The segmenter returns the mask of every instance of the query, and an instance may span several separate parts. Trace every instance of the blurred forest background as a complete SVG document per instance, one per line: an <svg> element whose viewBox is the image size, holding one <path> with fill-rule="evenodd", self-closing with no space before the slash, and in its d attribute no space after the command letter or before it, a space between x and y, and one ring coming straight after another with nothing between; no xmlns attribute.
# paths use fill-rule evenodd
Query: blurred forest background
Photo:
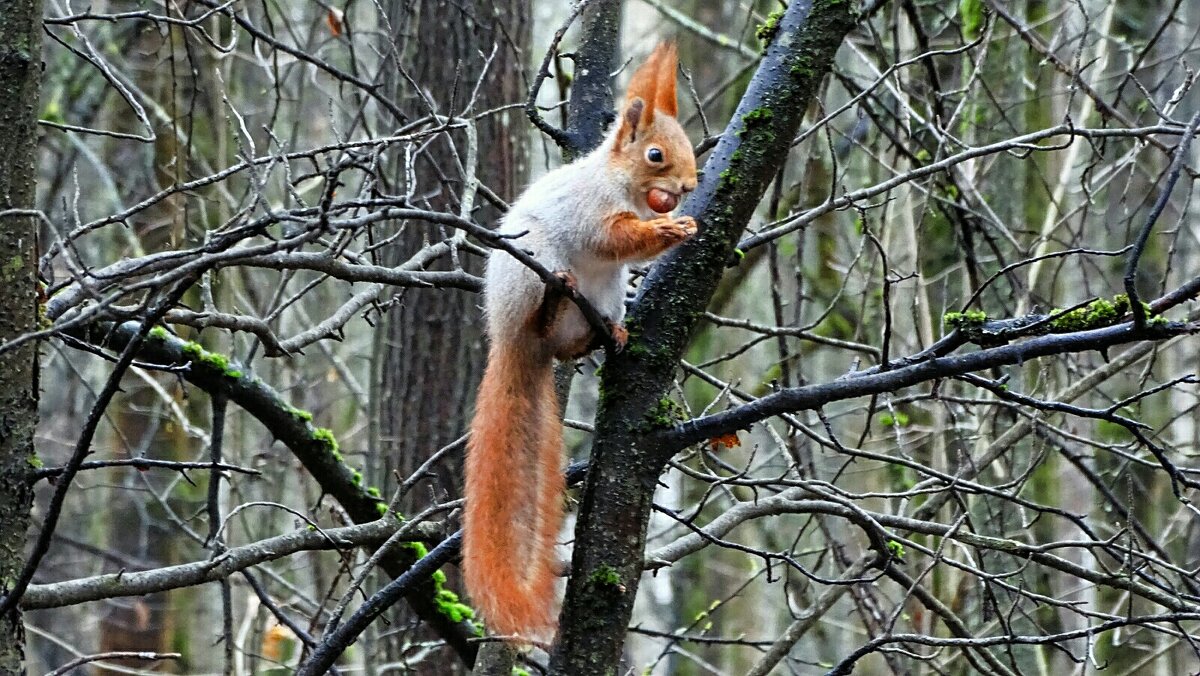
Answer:
<svg viewBox="0 0 1200 676"><path fill-rule="evenodd" d="M645 546L646 565L617 674L825 674L864 646L855 674L1180 674L1200 672L1200 513L1190 504L1200 472L1200 338L1193 337L1200 262L1200 146L1182 144L1199 106L1200 3L1184 1L895 0L864 3L807 109L783 166L773 176L675 372L667 417L700 418L779 392L891 367L948 339L958 353L1082 332L1129 319L1123 279L1133 245L1165 192L1134 278L1161 334L1098 349L1083 340L1025 361L921 379L913 386L788 411L676 454L660 477ZM606 2L621 12L613 90L618 97L629 69L665 37L679 41L681 116L703 162L729 122L781 19L777 0L595 0L591 7L547 0L45 1L34 212L44 293L31 543L46 526L54 534L22 600L28 672L45 673L85 656L124 650L161 654L80 666L79 673L285 673L300 664L330 625L456 529L463 436L484 357L477 277L492 243L462 223L491 229L526 183L564 161L564 150L526 114L567 130L605 102L572 99L590 46L588 16ZM419 601L390 607L340 659L342 673L465 674L472 615L452 564ZM183 586L185 574L168 570L154 593L118 593L130 573L213 560L272 537L369 523L389 501L409 528L399 561L381 568L371 554L397 527L375 528L335 553L319 537ZM86 465L73 477L51 524L52 496L125 347L146 316L157 321L98 420ZM569 460L589 458L601 352L578 363L567 410ZM519 668L542 673L546 655L535 650ZM67 589L68 581L124 571L123 576Z"/></svg>

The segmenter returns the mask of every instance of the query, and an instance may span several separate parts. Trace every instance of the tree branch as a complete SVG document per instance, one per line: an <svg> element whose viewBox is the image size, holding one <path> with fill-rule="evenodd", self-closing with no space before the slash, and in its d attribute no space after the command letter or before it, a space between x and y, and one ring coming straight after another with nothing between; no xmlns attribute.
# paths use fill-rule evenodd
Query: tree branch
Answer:
<svg viewBox="0 0 1200 676"><path fill-rule="evenodd" d="M402 598L412 593L412 589L435 572L457 554L461 545L462 534L460 530L441 543L425 556L421 558L407 571L373 595L344 623L325 635L308 660L300 666L296 672L298 676L316 676L326 673L338 658L376 618Z"/></svg>
<svg viewBox="0 0 1200 676"><path fill-rule="evenodd" d="M223 359L162 331L152 331L138 351L139 358L166 364L186 364L190 367L181 373L188 382L210 393L220 392L260 421L277 439L288 447L325 492L334 497L354 522L365 523L376 521L387 506L380 498L368 492L359 474L343 461L331 431L312 426L311 415L292 407L272 388L241 365ZM419 617L426 622L469 664L473 662L477 647L471 640L476 634L471 622L453 619L435 602L436 588L432 581L423 578L420 584L407 588L406 599ZM111 349L122 349L135 335L139 322L126 322L121 324L101 323L77 331L75 337ZM382 567L393 579L401 576L418 559L411 548L402 547L382 560Z"/></svg>
<svg viewBox="0 0 1200 676"><path fill-rule="evenodd" d="M832 382L783 390L735 408L681 423L669 430L653 435L662 457L668 457L676 451L689 445L741 429L772 416L802 410L814 410L831 402L894 391L923 382L970 373L995 367L1020 363L1036 358L1059 354L1103 350L1117 345L1144 340L1159 340L1200 331L1200 325L1178 323L1156 326L1148 325L1139 331L1132 322L1093 330L1041 336L1019 343L981 350L965 354L931 358L926 361L886 371L852 375Z"/></svg>
<svg viewBox="0 0 1200 676"><path fill-rule="evenodd" d="M378 545L399 531L408 531L411 539L421 539L419 526L406 523L402 525L390 519L378 519L364 524L320 530L301 530L229 549L215 558L145 571L113 573L53 583L30 585L22 599L21 608L28 610L60 607L119 597L138 596L217 581L259 564L283 558L298 552L338 549Z"/></svg>

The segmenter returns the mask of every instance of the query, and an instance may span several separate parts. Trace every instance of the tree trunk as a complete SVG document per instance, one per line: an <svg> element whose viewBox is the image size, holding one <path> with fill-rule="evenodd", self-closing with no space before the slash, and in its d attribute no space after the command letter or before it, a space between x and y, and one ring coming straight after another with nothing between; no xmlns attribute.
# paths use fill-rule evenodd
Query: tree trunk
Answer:
<svg viewBox="0 0 1200 676"><path fill-rule="evenodd" d="M682 205L682 213L698 219L703 235L680 245L657 263L641 285L633 309L626 321L630 341L624 352L606 358L592 453L576 526L572 566L550 668L550 674L619 673L618 665L641 574L647 526L657 478L668 458L655 444L653 432L669 414L662 404L678 362L756 204L786 158L789 145L777 140L794 138L805 111L853 22L850 4L839 0L793 1L779 20L777 32L727 129L707 160L699 187Z"/></svg>
<svg viewBox="0 0 1200 676"><path fill-rule="evenodd" d="M37 124L41 55L41 0L11 0L0 12L0 159L0 211L34 208L36 165ZM25 556L25 542L33 494L28 472L37 464L33 441L38 418L37 349L32 342L0 355L0 584L6 592L20 572ZM0 345L38 328L36 219L24 214L0 216ZM0 620L0 674L24 673L24 634L19 610L15 608Z"/></svg>
<svg viewBox="0 0 1200 676"><path fill-rule="evenodd" d="M372 417L377 423L376 465L381 485L395 472L407 478L433 454L464 433L486 354L479 297L467 291L410 288L402 291L382 330L377 332L372 372L375 376ZM498 106L523 101L528 87L524 76L531 35L530 0L393 0L388 8L393 40L385 49L395 49L386 76L389 95L414 119L430 114L428 100L442 116L472 115ZM458 131L451 139L442 134L414 157L414 186L404 186L404 154L395 153L395 192L410 191L434 210L460 213L468 156L468 136ZM477 126L478 181L507 203L517 195L526 181L528 132L523 116L516 110L482 119ZM400 510L412 513L428 502L431 487L439 498L461 493L461 452L447 456L433 469L435 479L410 493ZM399 265L430 242L449 236L421 223L401 223L402 235L382 253L386 265ZM503 213L481 194L474 195L471 217L490 227ZM484 261L463 251L457 258L468 272L482 274ZM448 672L434 657L417 673L440 674ZM470 99L493 47L495 52L473 105ZM395 64L396 60L425 90L417 93ZM405 646L392 645L394 655L401 656ZM451 262L443 259L436 266L446 270Z"/></svg>
<svg viewBox="0 0 1200 676"><path fill-rule="evenodd" d="M485 355L478 296L465 291L408 289L401 294L399 306L390 312L376 350L379 396L375 397L382 460L406 477L433 453L463 434ZM494 45L496 51L471 112L476 113L504 104L523 101L527 87L523 76L530 35L529 0L473 0L464 3L445 0L394 0L388 10L401 63L427 91L416 93L393 65L388 72L390 94L415 118L429 113L425 97L433 102L439 115L461 115ZM522 115L514 111L480 120L478 128L479 173L477 179L505 201L512 200L526 181L527 132ZM426 196L431 210L459 212L464 180L458 164L467 162L466 134L454 135L457 159L446 136L435 139L415 161L416 196ZM401 224L405 232L385 253L386 263L396 265L441 236L424 224ZM460 458L453 455L437 469L437 489L447 494L458 494ZM486 225L494 223L502 213L478 194L473 217ZM475 256L462 255L458 258L469 272L480 274L484 263ZM412 497L418 501L429 494L418 490ZM402 158L395 173L403 177Z"/></svg>

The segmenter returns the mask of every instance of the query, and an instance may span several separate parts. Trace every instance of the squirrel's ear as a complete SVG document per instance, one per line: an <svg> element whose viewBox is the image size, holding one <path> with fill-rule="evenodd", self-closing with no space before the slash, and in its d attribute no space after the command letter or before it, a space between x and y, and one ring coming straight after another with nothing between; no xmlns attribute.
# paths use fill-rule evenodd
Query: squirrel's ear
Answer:
<svg viewBox="0 0 1200 676"><path fill-rule="evenodd" d="M655 89L654 109L664 114L677 117L676 78L678 66L678 58L676 45L672 42L665 42L658 46L652 59L657 65L657 85Z"/></svg>
<svg viewBox="0 0 1200 676"><path fill-rule="evenodd" d="M620 129L618 137L624 143L632 142L636 140L636 136L639 126L641 125L645 107L645 102L639 97L634 97L629 99L625 105L620 122Z"/></svg>

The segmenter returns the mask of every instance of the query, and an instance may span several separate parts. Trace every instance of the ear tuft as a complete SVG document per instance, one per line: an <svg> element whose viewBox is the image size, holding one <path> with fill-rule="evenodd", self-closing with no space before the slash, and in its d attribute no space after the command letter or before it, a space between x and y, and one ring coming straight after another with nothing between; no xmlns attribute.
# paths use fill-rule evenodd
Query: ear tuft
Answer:
<svg viewBox="0 0 1200 676"><path fill-rule="evenodd" d="M621 118L621 135L623 139L627 135L631 141L635 138L638 128L647 126L652 123L656 111L675 117L677 113L676 90L676 74L678 66L677 50L673 42L664 42L659 44L647 59L632 75L627 91Z"/></svg>
<svg viewBox="0 0 1200 676"><path fill-rule="evenodd" d="M657 101L656 93L659 82L659 64L658 60L662 49L661 44L634 73L630 80L626 95L626 107L630 106L635 99L641 99L645 104L643 111L644 118L647 122L652 119Z"/></svg>
<svg viewBox="0 0 1200 676"><path fill-rule="evenodd" d="M672 42L664 42L657 47L654 54L657 67L657 82L654 106L656 110L672 117L677 117L677 107L676 84L678 65L678 57L676 45Z"/></svg>

